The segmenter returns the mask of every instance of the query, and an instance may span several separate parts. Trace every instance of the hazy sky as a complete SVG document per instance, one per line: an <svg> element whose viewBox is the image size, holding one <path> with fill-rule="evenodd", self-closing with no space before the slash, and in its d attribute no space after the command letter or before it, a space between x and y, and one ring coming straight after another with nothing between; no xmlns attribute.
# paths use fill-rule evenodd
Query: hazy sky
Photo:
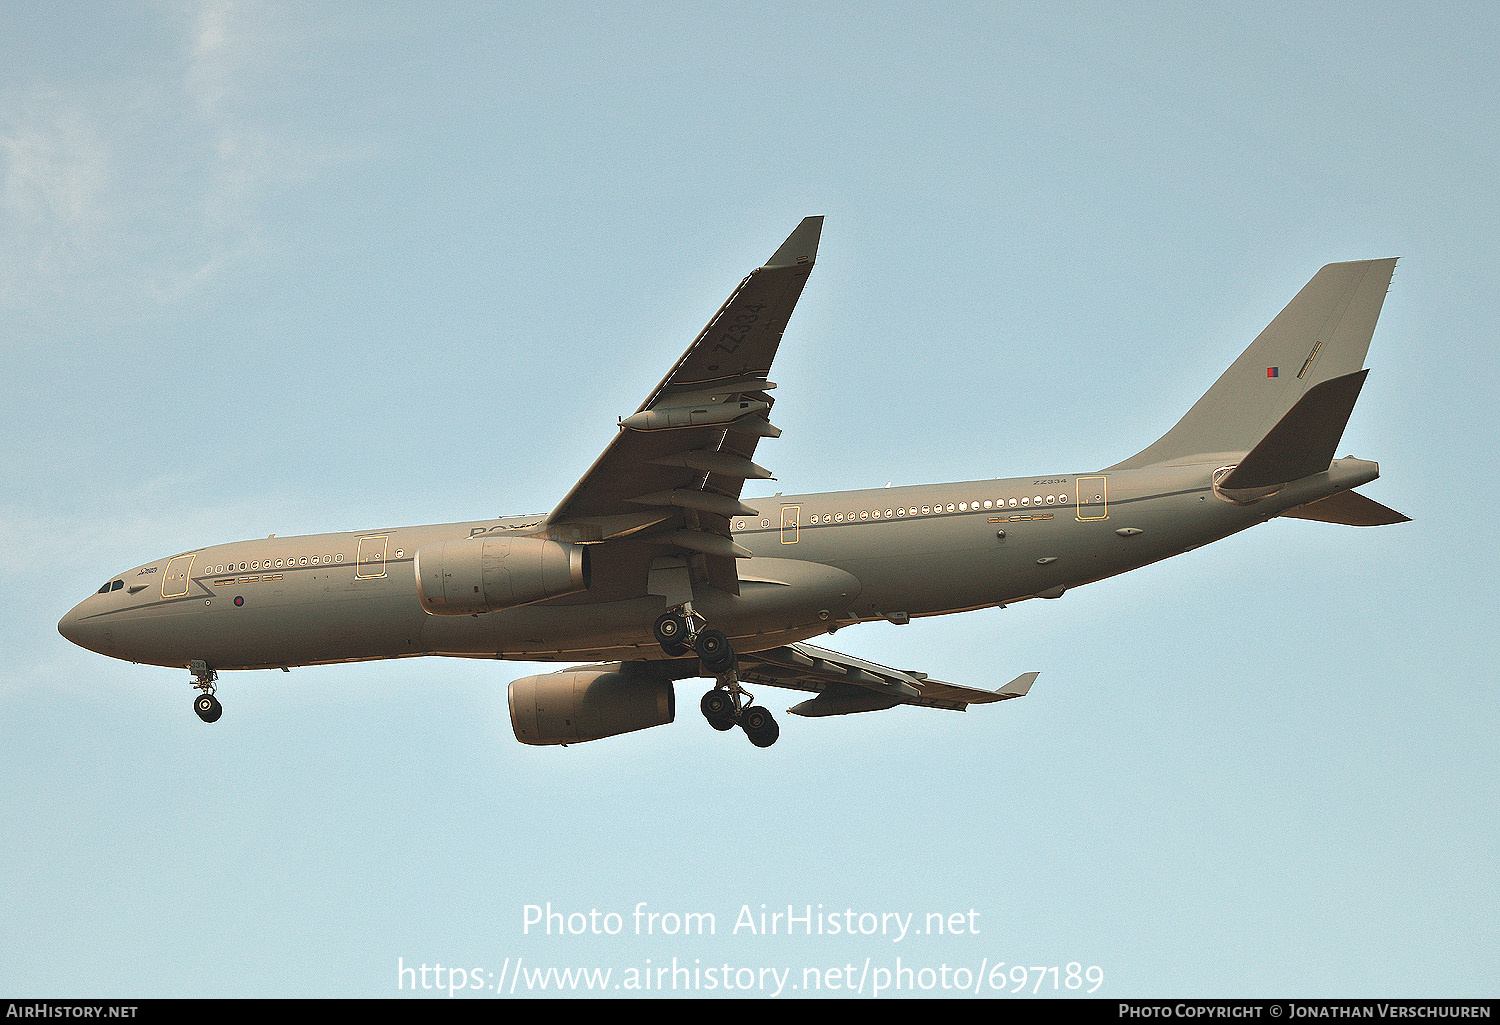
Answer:
<svg viewBox="0 0 1500 1025"><path fill-rule="evenodd" d="M247 1L0 6L0 339L5 359L1 503L0 992L20 996L394 996L426 981L399 969L439 965L492 988L517 966L635 970L688 966L719 981L844 984L967 978L986 985L994 966L1057 967L1040 992L1069 995L1067 965L1103 970L1096 996L1493 996L1500 978L1492 472L1500 266L1499 18L1491 5L1083 5L276 4ZM685 681L674 725L567 749L525 749L510 736L505 685L533 665L431 659L223 676L221 722L198 721L186 672L118 663L66 643L56 619L118 570L195 546L249 537L470 519L551 508L736 285L807 214L826 214L820 257L780 350L775 420L786 433L756 453L779 479L750 495L1095 470L1140 449L1172 424L1324 262L1400 256L1342 453L1379 460L1385 477L1361 490L1415 521L1373 530L1281 519L1197 552L1042 603L839 633L826 646L975 686L1042 672L1028 698L958 714L913 708L811 721L780 714L798 695L763 694L784 728L772 750L707 728ZM862 923L910 914L911 935L763 935L734 926L763 908ZM524 925L527 905L619 917L620 935L550 937ZM714 915L714 936L636 936L638 904L648 912ZM963 934L918 931L958 912Z"/></svg>

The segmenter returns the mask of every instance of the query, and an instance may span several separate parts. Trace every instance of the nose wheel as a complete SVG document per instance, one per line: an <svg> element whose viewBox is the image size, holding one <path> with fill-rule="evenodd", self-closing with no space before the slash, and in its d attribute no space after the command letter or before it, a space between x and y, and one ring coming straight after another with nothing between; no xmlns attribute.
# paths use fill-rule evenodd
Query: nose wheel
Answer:
<svg viewBox="0 0 1500 1025"><path fill-rule="evenodd" d="M205 693L194 699L194 709L200 719L206 723L216 722L222 714L222 705L213 694Z"/></svg>

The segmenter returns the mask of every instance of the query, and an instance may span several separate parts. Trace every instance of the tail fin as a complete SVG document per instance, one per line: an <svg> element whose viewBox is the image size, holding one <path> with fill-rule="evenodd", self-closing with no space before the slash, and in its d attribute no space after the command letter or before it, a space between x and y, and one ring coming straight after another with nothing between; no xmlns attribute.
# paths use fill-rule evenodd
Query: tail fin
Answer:
<svg viewBox="0 0 1500 1025"><path fill-rule="evenodd" d="M1321 384L1355 374L1362 366L1397 260L1390 259L1325 265L1175 426L1151 446L1107 470L1123 470L1164 463L1231 461L1255 448L1313 388Z"/></svg>

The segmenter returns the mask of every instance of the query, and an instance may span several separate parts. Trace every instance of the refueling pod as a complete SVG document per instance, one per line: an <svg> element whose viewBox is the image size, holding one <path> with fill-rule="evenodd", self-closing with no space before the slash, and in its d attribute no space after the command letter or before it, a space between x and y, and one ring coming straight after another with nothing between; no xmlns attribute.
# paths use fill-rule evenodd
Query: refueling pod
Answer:
<svg viewBox="0 0 1500 1025"><path fill-rule="evenodd" d="M536 746L567 744L595 740L673 722L675 717L675 694L671 679L632 671L616 663L521 678L510 684L508 697L511 720L516 739L525 744Z"/></svg>
<svg viewBox="0 0 1500 1025"><path fill-rule="evenodd" d="M429 544L418 549L414 562L422 608L432 615L471 615L520 606L585 590L589 585L589 562L586 547L534 537L474 537Z"/></svg>

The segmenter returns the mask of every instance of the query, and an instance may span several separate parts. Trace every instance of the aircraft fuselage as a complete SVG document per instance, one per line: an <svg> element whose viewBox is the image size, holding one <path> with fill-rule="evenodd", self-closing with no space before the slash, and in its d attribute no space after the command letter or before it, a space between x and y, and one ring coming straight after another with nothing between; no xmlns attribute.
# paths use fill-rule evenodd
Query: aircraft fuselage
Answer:
<svg viewBox="0 0 1500 1025"><path fill-rule="evenodd" d="M1068 589L1139 567L1228 536L1282 512L1375 479L1375 463L1343 458L1321 473L1247 505L1235 504L1213 490L1216 463L746 499L757 515L734 517L730 536L755 556L739 560L739 595L700 585L692 595L695 608L729 636L737 651L752 652L811 638L855 622L914 618L1003 605L1032 597L1056 597ZM669 604L647 582L660 548L642 542L636 561L618 559L582 593L479 615L430 615L421 607L412 563L418 548L481 533L535 533L541 517L512 518L242 541L202 548L132 568L75 607L59 625L65 636L97 652L136 662L175 667L201 661L213 669L274 668L423 655L566 661L663 659L650 626Z"/></svg>

